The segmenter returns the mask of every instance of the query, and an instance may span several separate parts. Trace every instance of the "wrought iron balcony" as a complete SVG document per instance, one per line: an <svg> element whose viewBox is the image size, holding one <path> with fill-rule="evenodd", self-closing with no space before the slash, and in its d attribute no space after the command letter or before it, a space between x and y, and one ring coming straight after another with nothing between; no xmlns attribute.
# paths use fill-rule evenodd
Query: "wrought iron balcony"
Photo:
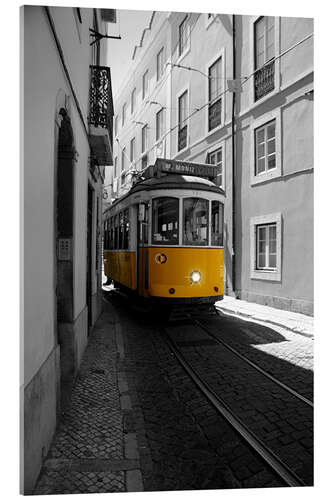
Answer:
<svg viewBox="0 0 333 500"><path fill-rule="evenodd" d="M178 151L179 151L185 148L187 144L187 125L186 125L181 128L179 126L178 133Z"/></svg>
<svg viewBox="0 0 333 500"><path fill-rule="evenodd" d="M113 146L112 139L112 121L114 112L113 108L113 104L111 83L110 68L102 66L90 66L91 70L90 97L89 126L89 136L92 152L99 165L107 166L113 164L112 157L112 150Z"/></svg>
<svg viewBox="0 0 333 500"><path fill-rule="evenodd" d="M271 92L274 88L274 84L275 64L274 60L257 70L254 76L254 84L255 102L261 98Z"/></svg>

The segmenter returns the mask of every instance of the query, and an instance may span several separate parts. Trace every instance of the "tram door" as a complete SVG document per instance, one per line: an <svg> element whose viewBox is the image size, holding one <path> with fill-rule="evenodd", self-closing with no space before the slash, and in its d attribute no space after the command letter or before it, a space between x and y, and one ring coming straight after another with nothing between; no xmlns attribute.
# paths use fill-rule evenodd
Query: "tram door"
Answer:
<svg viewBox="0 0 333 500"><path fill-rule="evenodd" d="M137 218L138 229L137 233L137 286L138 292L140 296L144 296L145 292L148 288L148 247L147 249L148 241L148 205L143 203L138 205Z"/></svg>

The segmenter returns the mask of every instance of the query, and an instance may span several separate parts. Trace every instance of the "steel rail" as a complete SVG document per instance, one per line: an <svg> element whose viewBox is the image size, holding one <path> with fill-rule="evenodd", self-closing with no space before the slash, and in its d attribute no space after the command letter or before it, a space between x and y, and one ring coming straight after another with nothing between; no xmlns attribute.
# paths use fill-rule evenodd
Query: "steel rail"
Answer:
<svg viewBox="0 0 333 500"><path fill-rule="evenodd" d="M303 396L293 389L277 379L258 365L240 353L235 349L223 340L210 331L208 328L201 324L199 320L191 318L192 322L193 321L209 335L226 348L245 362L261 373L266 377L278 385L283 389L291 394L312 408L314 407L313 402Z"/></svg>
<svg viewBox="0 0 333 500"><path fill-rule="evenodd" d="M214 407L229 423L238 433L269 466L288 486L292 487L307 486L302 479L285 464L259 439L255 435L252 431L245 426L238 417L234 414L230 408L208 385L195 371L190 364L186 360L177 347L164 328L165 337L165 341L179 362L197 386Z"/></svg>

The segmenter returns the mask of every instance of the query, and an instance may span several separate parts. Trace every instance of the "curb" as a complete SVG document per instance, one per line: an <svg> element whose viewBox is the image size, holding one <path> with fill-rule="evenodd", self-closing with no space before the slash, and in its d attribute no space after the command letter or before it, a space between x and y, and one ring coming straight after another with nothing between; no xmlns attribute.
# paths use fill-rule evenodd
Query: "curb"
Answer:
<svg viewBox="0 0 333 500"><path fill-rule="evenodd" d="M283 328L292 332L303 336L309 338L314 338L314 334L303 329L297 326L293 326L277 321L262 316L256 315L252 313L247 313L242 311L230 309L222 306L216 306L215 304L216 309L222 313L228 315L254 321L262 322L266 323Z"/></svg>

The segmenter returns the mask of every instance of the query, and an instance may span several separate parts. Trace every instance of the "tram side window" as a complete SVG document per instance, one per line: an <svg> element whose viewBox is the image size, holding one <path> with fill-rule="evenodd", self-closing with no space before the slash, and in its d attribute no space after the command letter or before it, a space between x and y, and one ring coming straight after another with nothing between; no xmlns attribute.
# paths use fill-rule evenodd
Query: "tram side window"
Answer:
<svg viewBox="0 0 333 500"><path fill-rule="evenodd" d="M120 227L121 241L120 248L124 250L128 250L129 236L129 214L128 209L127 209L120 213Z"/></svg>
<svg viewBox="0 0 333 500"><path fill-rule="evenodd" d="M114 249L118 249L119 247L119 216L118 214L114 216Z"/></svg>
<svg viewBox="0 0 333 500"><path fill-rule="evenodd" d="M152 236L152 244L169 245L175 245L179 244L179 198L165 197L153 199L153 213Z"/></svg>
<svg viewBox="0 0 333 500"><path fill-rule="evenodd" d="M208 246L208 222L209 204L208 200L197 198L188 198L183 201L183 245L204 246Z"/></svg>
<svg viewBox="0 0 333 500"><path fill-rule="evenodd" d="M119 249L123 249L124 247L124 221L123 212L120 212L119 215L119 236L118 247Z"/></svg>
<svg viewBox="0 0 333 500"><path fill-rule="evenodd" d="M218 201L212 201L211 225L211 246L223 246L223 227L224 207L222 203Z"/></svg>
<svg viewBox="0 0 333 500"><path fill-rule="evenodd" d="M149 208L147 204L142 204L143 209L144 211L143 220L140 221L139 228L139 244L142 245L147 245L148 243L148 237L149 217Z"/></svg>
<svg viewBox="0 0 333 500"><path fill-rule="evenodd" d="M114 218L112 216L109 221L109 225L110 249L114 249L114 229L113 222Z"/></svg>

